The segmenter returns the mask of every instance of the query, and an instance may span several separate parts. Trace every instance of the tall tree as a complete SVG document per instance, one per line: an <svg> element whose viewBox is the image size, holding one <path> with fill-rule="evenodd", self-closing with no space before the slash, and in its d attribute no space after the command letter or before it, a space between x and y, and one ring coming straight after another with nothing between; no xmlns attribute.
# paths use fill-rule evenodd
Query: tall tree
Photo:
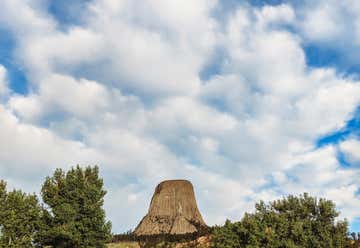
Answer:
<svg viewBox="0 0 360 248"><path fill-rule="evenodd" d="M40 226L41 208L38 202L36 195L28 195L19 190L14 190L10 192L6 192L6 184L4 181L0 181L0 247L15 248L22 248L33 247L34 243L34 238L39 230Z"/></svg>
<svg viewBox="0 0 360 248"><path fill-rule="evenodd" d="M66 172L60 169L56 169L52 177L47 177L41 191L43 200L47 207L44 211L44 227L39 236L39 242L44 245L50 245L55 247L88 248L94 247L95 248L104 247L111 235L111 223L106 221L105 212L103 208L104 198L106 192L103 187L103 181L99 176L99 171L97 166L83 169L79 166Z"/></svg>
<svg viewBox="0 0 360 248"><path fill-rule="evenodd" d="M263 202L256 204L256 209L255 213L251 214L246 213L241 221L233 223L227 221L223 227L216 228L214 232L214 247L220 248L224 247L228 248L235 247L270 247L268 248L285 247L293 248L300 247L309 247L318 248L327 247L332 248L345 247L347 240L347 221L341 221L336 222L335 219L339 214L335 208L335 204L331 201L323 199L318 199L311 197L306 193L298 197L292 196L266 204Z"/></svg>

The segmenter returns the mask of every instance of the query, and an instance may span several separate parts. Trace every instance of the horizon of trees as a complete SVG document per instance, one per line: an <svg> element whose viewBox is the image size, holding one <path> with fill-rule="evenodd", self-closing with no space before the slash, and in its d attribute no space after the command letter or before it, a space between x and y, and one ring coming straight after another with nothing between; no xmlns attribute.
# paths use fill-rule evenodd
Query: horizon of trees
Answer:
<svg viewBox="0 0 360 248"><path fill-rule="evenodd" d="M109 241L131 240L144 243L163 242L169 244L186 240L192 240L204 235L211 235L213 248L221 248L244 247L250 248L263 247L268 248L329 247L360 248L360 234L350 233L348 222L344 220L335 221L339 215L334 202L325 199L313 197L306 193L298 196L291 195L267 204L262 201L256 203L254 213L245 213L241 220L233 222L227 220L224 225L211 227L199 233L180 235L163 235L151 237L137 237L130 233L115 235L111 234L111 222L106 220L106 215L103 206L106 193L103 180L99 175L99 166L94 166L81 167L78 165L66 171L57 168L51 176L46 177L40 193L42 204L36 194L30 194L14 189L8 192L5 181L0 180L0 248L17 248L46 247L71 248L104 248Z"/></svg>

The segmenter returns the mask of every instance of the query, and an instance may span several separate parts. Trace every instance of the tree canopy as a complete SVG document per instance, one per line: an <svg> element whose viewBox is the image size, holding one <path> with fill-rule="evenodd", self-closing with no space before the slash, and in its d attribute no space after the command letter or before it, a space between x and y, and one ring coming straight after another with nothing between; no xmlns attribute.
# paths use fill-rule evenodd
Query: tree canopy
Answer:
<svg viewBox="0 0 360 248"><path fill-rule="evenodd" d="M14 190L7 193L5 181L0 181L0 247L15 248L22 248L33 247L34 238L39 230L40 226L41 208L35 195L26 194L19 190Z"/></svg>
<svg viewBox="0 0 360 248"><path fill-rule="evenodd" d="M47 177L42 187L41 193L43 200L47 207L44 211L42 231L39 236L39 242L44 245L50 245L56 247L82 248L101 247L105 247L105 244L111 236L111 223L106 220L103 205L106 192L103 187L103 181L99 176L99 171L97 166L83 169L79 166L66 172L61 169L57 169L54 173L52 177Z"/></svg>
<svg viewBox="0 0 360 248"><path fill-rule="evenodd" d="M311 197L306 193L297 197L291 195L285 198L266 204L262 201L256 204L254 213L246 213L241 221L232 223L227 220L224 226L215 228L213 239L213 247L221 248L242 247L252 248L259 247L279 248L282 247L294 248L307 247L319 248L328 247L345 247L347 242L347 229L348 225L346 221L334 221L339 214L336 210L333 202L328 200Z"/></svg>

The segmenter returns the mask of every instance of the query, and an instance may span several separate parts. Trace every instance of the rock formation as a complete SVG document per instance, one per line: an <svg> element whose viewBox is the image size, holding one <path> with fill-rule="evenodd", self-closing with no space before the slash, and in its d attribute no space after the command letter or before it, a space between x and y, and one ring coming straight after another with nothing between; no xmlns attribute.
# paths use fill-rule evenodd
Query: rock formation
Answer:
<svg viewBox="0 0 360 248"><path fill-rule="evenodd" d="M156 188L150 204L150 207L147 215L142 220L136 228L134 232L137 235L168 234L181 234L197 232L201 226L206 226L198 209L192 184L188 181L184 180L168 180L160 183Z"/></svg>

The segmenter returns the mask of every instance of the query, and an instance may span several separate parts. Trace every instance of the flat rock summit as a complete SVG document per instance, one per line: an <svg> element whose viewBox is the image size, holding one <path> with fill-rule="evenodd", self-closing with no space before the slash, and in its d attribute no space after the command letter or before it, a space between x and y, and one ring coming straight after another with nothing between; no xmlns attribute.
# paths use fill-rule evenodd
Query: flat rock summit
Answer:
<svg viewBox="0 0 360 248"><path fill-rule="evenodd" d="M193 187L190 181L184 180L170 180L162 182L157 186L153 195L147 215L144 217L134 231L135 235L171 234L180 234L191 233L199 231L199 228L206 225L198 209L196 201Z"/></svg>

